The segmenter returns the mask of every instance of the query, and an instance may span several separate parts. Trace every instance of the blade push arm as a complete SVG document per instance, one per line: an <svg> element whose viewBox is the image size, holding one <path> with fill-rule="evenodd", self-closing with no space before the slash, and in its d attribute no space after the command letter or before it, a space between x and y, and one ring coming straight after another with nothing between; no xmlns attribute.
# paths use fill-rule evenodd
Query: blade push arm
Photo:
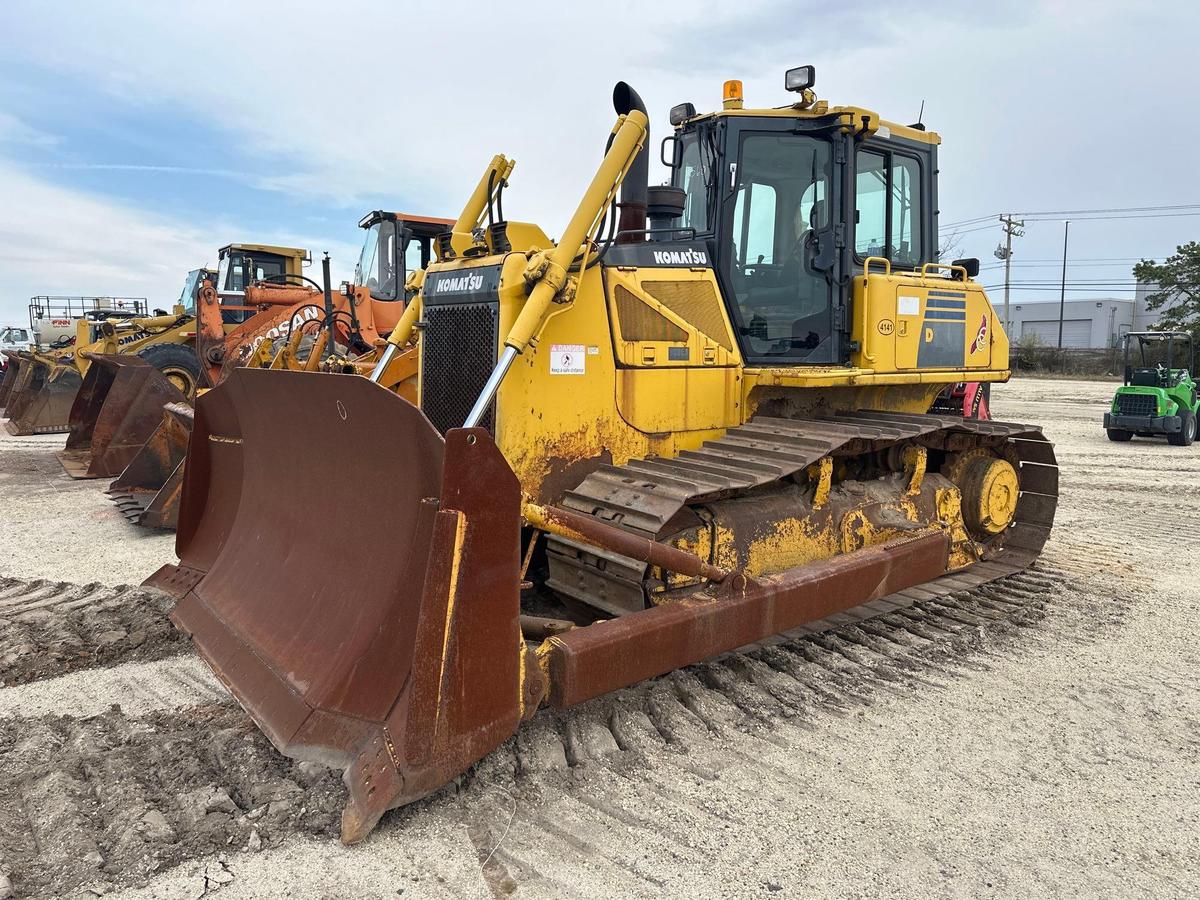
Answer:
<svg viewBox="0 0 1200 900"><path fill-rule="evenodd" d="M529 297L505 339L505 349L464 424L468 428L478 425L517 355L524 352L544 324L551 304L567 283L569 270L578 256L587 249L585 243L596 228L645 141L648 125L647 115L639 109L632 109L618 116L607 152L560 240L550 253L531 259L531 280L536 279Z"/></svg>
<svg viewBox="0 0 1200 900"><path fill-rule="evenodd" d="M497 153L490 161L474 190L452 228L453 232L471 233L478 226L486 210L515 167L515 161ZM411 337L413 325L418 319L421 307L421 297L419 293L409 305L388 338L387 346L369 376L369 380L378 383L399 349L406 345Z"/></svg>

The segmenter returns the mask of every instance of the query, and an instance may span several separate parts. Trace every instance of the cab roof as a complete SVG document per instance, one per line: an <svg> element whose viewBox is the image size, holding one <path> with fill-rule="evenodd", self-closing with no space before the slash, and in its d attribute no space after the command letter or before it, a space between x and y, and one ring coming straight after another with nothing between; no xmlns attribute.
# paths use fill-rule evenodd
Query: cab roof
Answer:
<svg viewBox="0 0 1200 900"><path fill-rule="evenodd" d="M845 127L856 132L864 131L884 138L892 136L927 144L940 145L941 139L938 133L882 119L878 113L861 107L851 106L830 106L827 101L819 100L808 106L791 105L773 108L727 108L699 114L684 121L679 127L706 119L731 118L780 118L813 119L837 116L845 119Z"/></svg>
<svg viewBox="0 0 1200 900"><path fill-rule="evenodd" d="M219 257L223 257L234 251L244 252L246 251L263 253L305 260L311 259L309 251L302 248L298 248L252 243L232 243L219 249Z"/></svg>

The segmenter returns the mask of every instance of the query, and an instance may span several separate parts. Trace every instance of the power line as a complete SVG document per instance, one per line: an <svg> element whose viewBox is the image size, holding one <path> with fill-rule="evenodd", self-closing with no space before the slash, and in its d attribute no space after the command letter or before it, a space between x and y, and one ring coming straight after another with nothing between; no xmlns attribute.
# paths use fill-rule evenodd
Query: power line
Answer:
<svg viewBox="0 0 1200 900"><path fill-rule="evenodd" d="M1076 217L1073 221L1094 221L1140 219L1157 219L1181 217L1193 217L1200 216L1200 211L1194 212L1168 213L1156 213L1121 215L1099 215L1080 218ZM1042 218L1026 216L1026 221L1061 221L1056 217L1046 217Z"/></svg>
<svg viewBox="0 0 1200 900"><path fill-rule="evenodd" d="M1133 218L1164 218L1200 215L1200 203L1118 208L1104 208L1072 210L1039 211L1012 214L1023 216L1032 221L1043 221L1060 216L1080 216L1098 220ZM1001 214L994 214L989 216L981 216L943 224L939 222L939 231L953 229L963 225L973 225L995 218L999 224ZM983 230L991 225L972 230Z"/></svg>
<svg viewBox="0 0 1200 900"><path fill-rule="evenodd" d="M1030 216L1088 215L1098 213L1121 213L1144 212L1195 209L1200 210L1200 203L1153 206L1118 208L1106 208L1074 210L1041 211L1018 213L1019 215Z"/></svg>
<svg viewBox="0 0 1200 900"><path fill-rule="evenodd" d="M1067 291L1108 292L1128 292L1136 289L1136 284L1100 286L1074 286L1068 282ZM1061 292L1061 284L1040 286L1028 286L1012 285L1013 290L1017 293L1030 292ZM986 290L999 289L1004 285L985 286Z"/></svg>

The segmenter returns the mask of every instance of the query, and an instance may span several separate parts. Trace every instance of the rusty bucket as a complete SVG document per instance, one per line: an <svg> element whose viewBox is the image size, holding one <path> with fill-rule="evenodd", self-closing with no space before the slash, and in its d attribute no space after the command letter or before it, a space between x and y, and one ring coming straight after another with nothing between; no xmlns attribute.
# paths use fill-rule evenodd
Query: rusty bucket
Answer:
<svg viewBox="0 0 1200 900"><path fill-rule="evenodd" d="M0 410L5 408L13 387L19 376L23 363L22 355L17 351L4 351L7 360L3 376L0 380Z"/></svg>
<svg viewBox="0 0 1200 900"><path fill-rule="evenodd" d="M139 526L174 530L177 524L185 461L194 420L194 411L190 404L184 403L167 403L163 408L158 426L121 473L110 485L107 492L127 520Z"/></svg>
<svg viewBox="0 0 1200 900"><path fill-rule="evenodd" d="M61 433L69 431L69 416L71 407L82 383L82 377L75 365L38 354L21 353L22 365L12 385L5 410L6 428L11 434L21 436L36 434Z"/></svg>
<svg viewBox="0 0 1200 900"><path fill-rule="evenodd" d="M199 400L185 476L176 545L180 567L166 567L146 582L183 596L171 616L276 747L289 756L344 767L351 798L341 823L344 842L364 838L385 811L429 794L512 735L521 717L519 594L520 493L517 479L485 430L453 430L444 440L416 407L380 386L353 375L239 369ZM366 495L374 502L367 513L351 501Z"/></svg>
<svg viewBox="0 0 1200 900"><path fill-rule="evenodd" d="M138 356L84 353L91 363L70 411L69 419L70 429L65 449L57 454L65 471L73 478L115 477L123 471L160 424L164 403L186 403L186 397L157 368Z"/></svg>

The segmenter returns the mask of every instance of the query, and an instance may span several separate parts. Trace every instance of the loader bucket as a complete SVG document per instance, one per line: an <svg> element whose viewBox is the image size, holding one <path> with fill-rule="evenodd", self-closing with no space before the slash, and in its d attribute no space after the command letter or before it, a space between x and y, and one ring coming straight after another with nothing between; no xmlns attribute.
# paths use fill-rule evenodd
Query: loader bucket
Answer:
<svg viewBox="0 0 1200 900"><path fill-rule="evenodd" d="M169 403L164 406L159 425L118 477L110 485L107 491L126 519L136 525L174 530L177 524L185 461L194 419L193 408L186 403Z"/></svg>
<svg viewBox="0 0 1200 900"><path fill-rule="evenodd" d="M517 479L484 429L452 430L444 440L415 406L360 376L240 369L198 402L175 548L192 583L171 616L276 747L287 756L344 767L350 798L342 820L342 839L350 844L365 837L386 810L416 800L446 783L513 734L527 705L521 696L520 666L536 665L525 653L519 625L520 494ZM365 496L374 501L367 514L352 500Z"/></svg>
<svg viewBox="0 0 1200 900"><path fill-rule="evenodd" d="M23 362L18 352L14 351L5 351L7 362L3 376L0 380L0 410L6 406L14 384L18 378Z"/></svg>
<svg viewBox="0 0 1200 900"><path fill-rule="evenodd" d="M5 412L7 419L5 426L11 434L20 436L36 434L61 433L69 431L69 416L71 407L82 383L80 372L73 365L59 363L47 358L31 354L24 354L22 369L13 385Z"/></svg>
<svg viewBox="0 0 1200 900"><path fill-rule="evenodd" d="M74 478L112 477L121 473L161 422L164 403L186 403L186 397L157 368L138 356L84 353L91 363L70 411L70 430L64 450L56 454L67 473Z"/></svg>

